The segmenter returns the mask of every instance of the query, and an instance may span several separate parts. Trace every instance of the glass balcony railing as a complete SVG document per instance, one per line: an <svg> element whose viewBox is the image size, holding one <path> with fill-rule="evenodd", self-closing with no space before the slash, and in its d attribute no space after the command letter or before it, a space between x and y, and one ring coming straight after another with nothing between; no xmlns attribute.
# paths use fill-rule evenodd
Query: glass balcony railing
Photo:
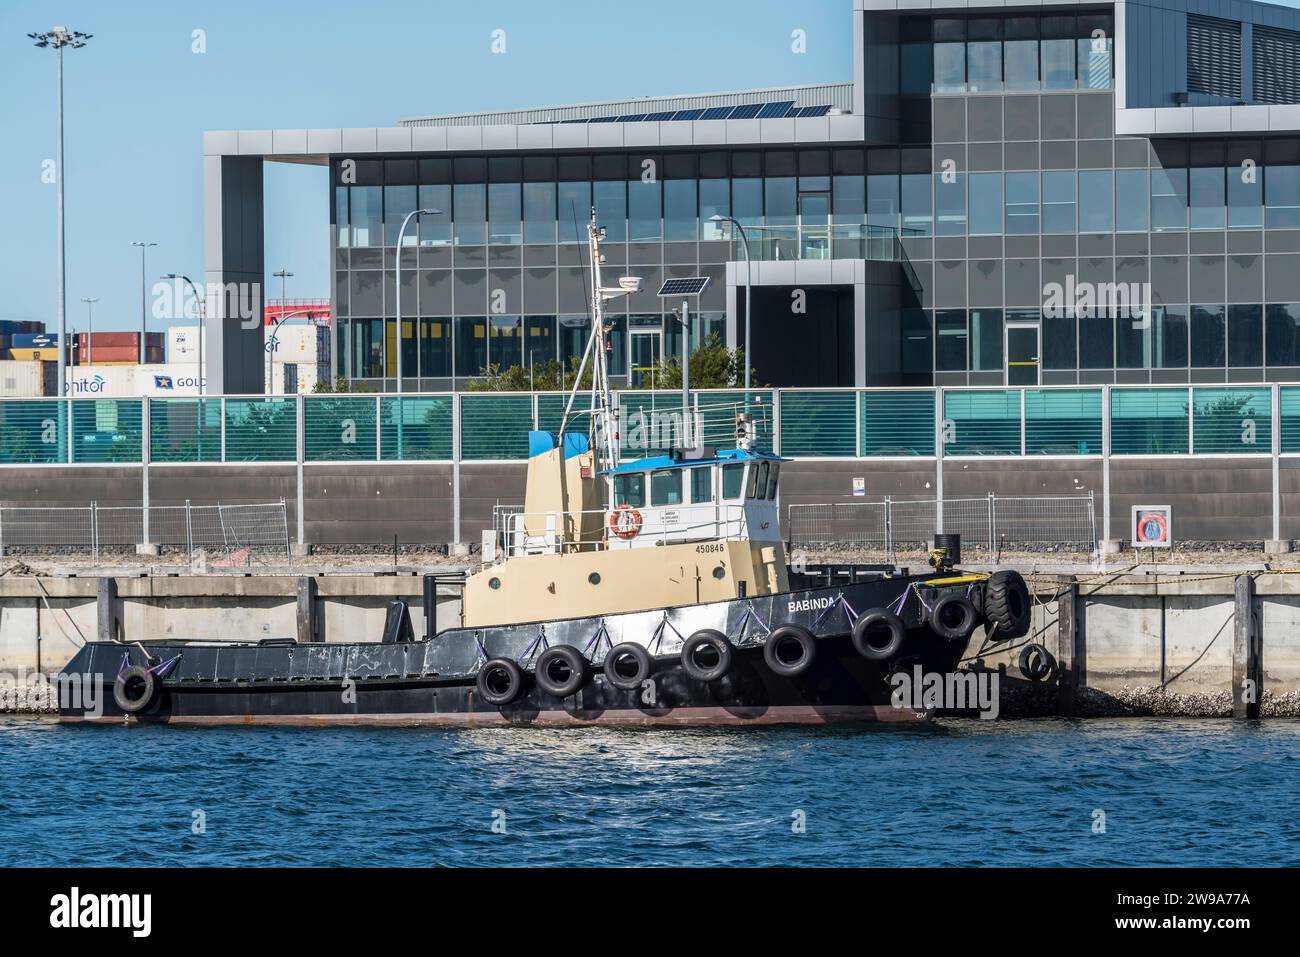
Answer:
<svg viewBox="0 0 1300 957"><path fill-rule="evenodd" d="M912 234L921 235L919 231L905 228L857 223L812 224L803 223L786 226L745 226L752 261L863 259L882 261L902 261L906 259L901 240ZM737 258L743 258L743 253L738 250Z"/></svg>

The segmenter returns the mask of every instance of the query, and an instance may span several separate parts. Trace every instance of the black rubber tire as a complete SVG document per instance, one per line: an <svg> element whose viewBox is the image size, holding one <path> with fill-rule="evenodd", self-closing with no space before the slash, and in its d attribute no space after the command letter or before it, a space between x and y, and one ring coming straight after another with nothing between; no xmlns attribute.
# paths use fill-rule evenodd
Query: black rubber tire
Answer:
<svg viewBox="0 0 1300 957"><path fill-rule="evenodd" d="M764 659L769 669L777 675L788 678L798 677L808 671L812 666L816 658L816 638L806 629L796 624L786 624L778 627L769 634L764 644ZM782 651L790 648L791 642L798 645L799 657L793 661L788 661L783 658Z"/></svg>
<svg viewBox="0 0 1300 957"><path fill-rule="evenodd" d="M633 642L623 642L611 648L604 658L604 672L607 682L619 690L632 691L639 689L644 681L653 674L654 664L652 657L644 646ZM625 674L622 669L627 665L629 658L635 663L635 674Z"/></svg>
<svg viewBox="0 0 1300 957"><path fill-rule="evenodd" d="M967 639L980 621L973 603L961 593L951 592L940 597L928 614L927 622L931 630L941 637L952 640Z"/></svg>
<svg viewBox="0 0 1300 957"><path fill-rule="evenodd" d="M577 648L569 645L557 645L547 649L538 657L535 669L535 682L542 691L557 698L566 698L578 692L587 682L589 675L588 663ZM555 675L555 669L557 665L562 666L561 675ZM563 677L563 671L567 671L567 677Z"/></svg>
<svg viewBox="0 0 1300 957"><path fill-rule="evenodd" d="M732 645L724 634L714 629L703 629L691 635L683 645L681 652L681 664L687 676L694 680L707 683L716 681L724 677L730 670L733 658ZM708 648L717 658L716 663L711 665L703 664L696 660L697 651Z"/></svg>
<svg viewBox="0 0 1300 957"><path fill-rule="evenodd" d="M989 639L996 642L1022 637L1028 633L1031 623L1032 605L1028 589L1021 575L1012 569L994 572L985 583L984 619L989 628Z"/></svg>
<svg viewBox="0 0 1300 957"><path fill-rule="evenodd" d="M113 693L115 703L125 714L136 714L144 711L152 705L158 694L160 683L155 675L147 668L140 666L131 666L121 671L114 682Z"/></svg>
<svg viewBox="0 0 1300 957"><path fill-rule="evenodd" d="M524 673L520 666L513 660L506 658L493 658L485 662L479 671L476 680L476 688L480 698L490 705L501 707L511 704L524 693Z"/></svg>
<svg viewBox="0 0 1300 957"><path fill-rule="evenodd" d="M1055 672L1057 663L1049 651L1042 645L1035 643L1030 643L1023 648L1018 659L1018 666L1022 674L1027 679L1034 682L1042 682L1046 680Z"/></svg>
<svg viewBox="0 0 1300 957"><path fill-rule="evenodd" d="M852 633L852 643L856 651L866 659L876 661L884 661L894 656L901 650L905 640L906 632L900 618L890 610L876 607L865 612L855 622ZM882 644L878 638L883 628L886 633L886 641Z"/></svg>

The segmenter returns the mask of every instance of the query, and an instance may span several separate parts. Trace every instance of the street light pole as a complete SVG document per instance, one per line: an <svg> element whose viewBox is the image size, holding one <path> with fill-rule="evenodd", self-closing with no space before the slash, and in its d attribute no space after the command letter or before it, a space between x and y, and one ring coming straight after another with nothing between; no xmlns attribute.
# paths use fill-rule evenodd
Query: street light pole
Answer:
<svg viewBox="0 0 1300 957"><path fill-rule="evenodd" d="M282 268L272 274L275 278L280 278L282 287L281 308L281 323L287 310L287 278L294 277L293 273ZM266 375L267 387L266 394L271 394L273 390L270 381L274 372L273 355L273 349L266 347L267 361ZM277 330L280 323L278 321L275 326ZM271 340L275 338L273 330ZM264 338L265 336L265 325L264 328Z"/></svg>
<svg viewBox="0 0 1300 957"><path fill-rule="evenodd" d="M146 356L147 319L148 312L145 271L146 267L146 254L147 248L157 246L155 242L132 241L131 245L139 247L141 252L141 327L139 347L139 361L141 365L145 364Z"/></svg>
<svg viewBox="0 0 1300 957"><path fill-rule="evenodd" d="M198 371L198 389L200 397L204 394L205 372L203 361L203 342L205 334L206 305L205 298L196 285L189 277L182 274L164 274L161 279L170 281L181 280L187 283L195 296L199 306L199 324L197 357Z"/></svg>
<svg viewBox="0 0 1300 957"><path fill-rule="evenodd" d="M86 366L91 364L91 356L93 336L93 304L100 299L97 297L83 297L81 301L87 304L88 308L88 332L87 347L85 361Z"/></svg>
<svg viewBox="0 0 1300 957"><path fill-rule="evenodd" d="M395 281L396 289L396 363L397 391L400 395L403 391L403 335L401 307L401 265L403 242L403 237L410 220L414 217L422 214L435 215L441 214L442 210L431 209L415 209L408 213L401 224L397 238Z"/></svg>
<svg viewBox="0 0 1300 957"><path fill-rule="evenodd" d="M728 223L739 231L745 258L745 280L744 353L744 381L745 405L748 409L749 394L751 379L751 366L749 350L752 348L750 318L752 310L751 293L751 266L749 244L744 227L733 217L716 214L709 219L718 223Z"/></svg>
<svg viewBox="0 0 1300 957"><path fill-rule="evenodd" d="M70 356L66 346L66 288L64 210L64 151L63 106L63 47L82 48L93 35L69 30L62 26L55 26L51 32L40 34L34 33L28 34L38 48L54 47L57 57L57 158L56 162L57 206L57 309L58 313L57 380L58 395L63 396L66 391L66 364Z"/></svg>

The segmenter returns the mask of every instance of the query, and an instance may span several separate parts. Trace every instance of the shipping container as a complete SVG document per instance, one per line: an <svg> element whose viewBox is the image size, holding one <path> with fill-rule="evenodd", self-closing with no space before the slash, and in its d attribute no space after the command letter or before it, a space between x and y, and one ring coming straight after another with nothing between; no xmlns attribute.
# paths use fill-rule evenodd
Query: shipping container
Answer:
<svg viewBox="0 0 1300 957"><path fill-rule="evenodd" d="M282 325L271 334L271 329L267 331L266 345L273 363L330 363L330 327L321 325Z"/></svg>
<svg viewBox="0 0 1300 957"><path fill-rule="evenodd" d="M58 335L54 333L16 333L12 335L10 344L12 348L34 348L38 349L45 348L53 349L57 347L58 341Z"/></svg>
<svg viewBox="0 0 1300 957"><path fill-rule="evenodd" d="M55 344L40 348L20 348L16 346L9 350L9 358L13 360L26 361L58 361L58 349Z"/></svg>
<svg viewBox="0 0 1300 957"><path fill-rule="evenodd" d="M70 369L69 386L72 396L91 397L144 397L195 396L199 394L197 363L106 365L96 364Z"/></svg>
<svg viewBox="0 0 1300 957"><path fill-rule="evenodd" d="M166 362L197 362L199 347L199 330L197 325L193 326L173 326L169 328L167 335ZM204 343L205 348L207 343L205 338Z"/></svg>
<svg viewBox="0 0 1300 957"><path fill-rule="evenodd" d="M0 396L9 397L39 397L53 394L57 387L54 381L56 364L52 362L17 360L0 360Z"/></svg>
<svg viewBox="0 0 1300 957"><path fill-rule="evenodd" d="M0 335L6 335L37 334L45 331L45 323L38 321L0 320Z"/></svg>
<svg viewBox="0 0 1300 957"><path fill-rule="evenodd" d="M277 363L274 367L271 383L272 394L279 395L308 394L314 392L318 382L327 381L329 377L329 368L327 364L315 363Z"/></svg>

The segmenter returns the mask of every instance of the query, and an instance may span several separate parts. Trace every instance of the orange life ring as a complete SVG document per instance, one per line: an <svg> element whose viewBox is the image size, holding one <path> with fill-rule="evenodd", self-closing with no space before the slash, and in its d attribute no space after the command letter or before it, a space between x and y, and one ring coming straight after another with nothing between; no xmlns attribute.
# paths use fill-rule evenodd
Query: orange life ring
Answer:
<svg viewBox="0 0 1300 957"><path fill-rule="evenodd" d="M642 527L642 518L638 510L628 504L623 504L614 508L610 513L609 524L610 531L619 538L625 540L631 540L638 535Z"/></svg>
<svg viewBox="0 0 1300 957"><path fill-rule="evenodd" d="M1168 542L1168 526L1165 517L1157 512L1149 512L1140 516L1137 528L1137 535L1139 542L1156 544ZM1148 526L1153 524L1159 527L1159 534L1155 537L1151 537L1148 533Z"/></svg>

